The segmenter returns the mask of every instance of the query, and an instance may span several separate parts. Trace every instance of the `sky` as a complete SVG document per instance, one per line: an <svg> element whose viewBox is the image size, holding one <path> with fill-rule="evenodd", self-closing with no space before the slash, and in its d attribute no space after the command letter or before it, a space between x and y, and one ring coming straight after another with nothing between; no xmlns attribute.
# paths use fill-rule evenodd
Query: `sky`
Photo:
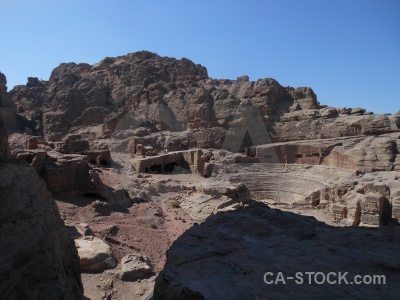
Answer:
<svg viewBox="0 0 400 300"><path fill-rule="evenodd" d="M239 76L248 75L252 81L261 78L274 78L283 86L309 86L315 91L321 104L337 107L362 107L375 113L394 113L400 110L400 0L213 0L180 0L156 1L116 0L112 1L96 0L70 0L66 1L44 0L0 0L0 71L7 76L9 91L14 85L26 84L28 76L48 80L52 70L63 62L82 62L93 64L107 57L114 57L137 51L146 50L168 57L187 58L206 67L210 77L220 79L235 79Z"/></svg>

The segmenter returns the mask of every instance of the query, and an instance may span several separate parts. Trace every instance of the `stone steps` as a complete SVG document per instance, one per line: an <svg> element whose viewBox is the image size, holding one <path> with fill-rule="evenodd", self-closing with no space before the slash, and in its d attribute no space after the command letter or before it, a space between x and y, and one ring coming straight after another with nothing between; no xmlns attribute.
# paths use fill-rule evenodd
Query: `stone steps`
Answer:
<svg viewBox="0 0 400 300"><path fill-rule="evenodd" d="M236 183L241 182L245 183L252 193L258 199L279 199L284 202L290 203L300 201L304 201L304 198L311 194L312 192L323 189L333 183L342 176L349 175L352 171L322 166L294 165L274 164L254 164L251 166L243 167L238 174L233 176L230 181Z"/></svg>

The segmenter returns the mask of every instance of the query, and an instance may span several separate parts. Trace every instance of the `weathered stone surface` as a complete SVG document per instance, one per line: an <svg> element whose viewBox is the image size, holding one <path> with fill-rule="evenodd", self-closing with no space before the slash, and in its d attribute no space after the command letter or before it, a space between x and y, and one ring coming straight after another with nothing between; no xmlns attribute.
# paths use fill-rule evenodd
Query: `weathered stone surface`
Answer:
<svg viewBox="0 0 400 300"><path fill-rule="evenodd" d="M369 136L346 138L340 138L306 141L298 141L275 143L268 144L255 147L255 155L261 163L307 164L312 165L322 165L355 170L361 172L390 171L394 169L396 158L398 153L396 139L397 141L397 134L385 134L380 136Z"/></svg>
<svg viewBox="0 0 400 300"><path fill-rule="evenodd" d="M22 162L4 163L4 150L1 154L2 162L0 162L0 197L1 201L0 216L0 283L1 297L5 299L83 299L83 290L80 275L80 268L77 253L60 217L57 207L51 195L46 189L44 181L38 176L33 168ZM0 140L0 145L6 147L7 141L3 135ZM0 123L0 133L5 129Z"/></svg>
<svg viewBox="0 0 400 300"><path fill-rule="evenodd" d="M75 194L75 193L80 194L91 191L89 187L90 180L89 173L88 159L86 155L71 154L65 155L55 151L47 152L47 156L44 169L44 177L49 191L54 194L68 193Z"/></svg>
<svg viewBox="0 0 400 300"><path fill-rule="evenodd" d="M8 135L5 127L3 122L1 118L0 119L0 163L8 161L10 158L10 151L7 140L8 140Z"/></svg>
<svg viewBox="0 0 400 300"><path fill-rule="evenodd" d="M70 134L72 135L68 135L63 139L64 145L63 152L66 154L82 154L90 148L89 143L87 140L82 139L80 135L76 134Z"/></svg>
<svg viewBox="0 0 400 300"><path fill-rule="evenodd" d="M109 203L98 200L97 200L92 203L92 207L93 207L96 214L102 216L109 216L111 213L111 208Z"/></svg>
<svg viewBox="0 0 400 300"><path fill-rule="evenodd" d="M224 181L218 181L194 186L192 189L188 189L185 195L183 195L179 201L180 207L188 213L192 219L198 222L202 222L210 216L215 214L218 212L238 209L243 206L251 200L250 190L243 184L234 184Z"/></svg>
<svg viewBox="0 0 400 300"><path fill-rule="evenodd" d="M307 140L317 139L334 138L346 136L352 136L378 134L390 133L399 131L398 121L398 116L392 115L341 115L337 116L335 109L330 109L325 108L321 109L304 110L287 113L280 118L280 122L275 123L274 132L272 135L273 140L278 142L309 139Z"/></svg>
<svg viewBox="0 0 400 300"><path fill-rule="evenodd" d="M90 187L98 194L102 197L107 200L111 207L121 208L126 209L132 206L134 200L130 196L127 190L123 188L114 188L103 183L103 182L99 174L96 170L89 170L90 178Z"/></svg>
<svg viewBox="0 0 400 300"><path fill-rule="evenodd" d="M61 65L52 71L49 82L38 81L37 84L16 87L11 93L12 98L26 118L34 122L38 119L34 115L38 110L43 114L42 123L37 126L45 130L44 135L49 139L60 139L73 126L91 125L105 123L105 130L113 132L127 126L138 127L142 121L154 125L157 130L181 131L187 129L216 127L227 128L226 120L235 116L237 110L236 106L249 101L264 113L271 114L273 109L278 114L286 111L294 103L298 103L301 109L317 108L316 96L310 88L285 88L273 79L261 79L252 83L244 76L236 80L216 80L208 78L206 69L184 58L180 60L164 57L144 51L113 58L108 58L95 65L69 63ZM124 107L122 114L116 113L119 107ZM207 143L214 143L218 140L211 140ZM146 121L142 116L148 116Z"/></svg>
<svg viewBox="0 0 400 300"><path fill-rule="evenodd" d="M96 237L88 239L76 239L75 242L78 252L80 259L80 263L82 272L98 272L102 271L106 269L112 269L116 267L117 263L115 258L109 245L102 240Z"/></svg>
<svg viewBox="0 0 400 300"><path fill-rule="evenodd" d="M7 88L6 84L7 84L6 76L2 73L0 71L0 118L3 122L5 127L13 129L17 129L16 110L15 105L7 93Z"/></svg>
<svg viewBox="0 0 400 300"><path fill-rule="evenodd" d="M36 171L39 175L43 176L44 168L46 160L47 154L47 152L43 150L30 150L26 151L19 151L14 153L16 159L25 161L31 165Z"/></svg>
<svg viewBox="0 0 400 300"><path fill-rule="evenodd" d="M21 125L22 128L28 128L36 134L43 134L43 113L44 107L43 107L48 87L48 81L39 81L32 85L28 78L28 81L26 85L20 85L16 86L9 92L9 96L15 104Z"/></svg>
<svg viewBox="0 0 400 300"><path fill-rule="evenodd" d="M398 132L400 125L400 115L380 115L366 114L363 108L334 108L318 105L317 98L312 89L307 87L282 87L276 80L269 78L250 81L244 75L235 80L219 80L209 78L205 68L186 59L177 60L173 58L161 57L153 53L143 51L114 58L107 58L95 65L68 63L54 69L49 82L40 81L24 86L18 86L9 93L24 118L31 121L32 130L42 130L42 134L49 140L59 140L73 128L85 126L97 126L101 124L102 130L99 137L116 139L128 144L130 137L135 136L132 145L142 144L160 150L176 151L194 147L205 148L211 147L220 148L228 139L233 139L240 144L248 128L252 139L245 137L242 147L264 144L267 134L273 142L378 134ZM245 111L253 107L253 117L247 117ZM125 145L117 150L125 152Z"/></svg>
<svg viewBox="0 0 400 300"><path fill-rule="evenodd" d="M399 222L398 207L398 180L400 173L396 171L381 171L363 174L353 174L349 176L344 176L328 187L319 191L319 197L325 200L330 206L329 211L335 220L343 220L345 225L352 226L383 226L396 224ZM337 210L343 209L342 214Z"/></svg>
<svg viewBox="0 0 400 300"><path fill-rule="evenodd" d="M254 121L266 127L271 139L276 142L285 141L397 132L400 126L400 115L376 115L366 114L363 108L343 108L337 109L318 105L316 96L312 89L305 87L295 88L282 86L276 81L270 78L250 82L245 75L235 80L219 80L208 78L206 69L186 59L178 60L143 51L114 58L107 58L95 65L69 63L62 64L53 71L49 82L37 81L24 87L18 86L9 93L25 118L37 123L38 118L43 121L32 130L42 129L47 139L56 140L67 134L70 129L81 126L93 126L102 124L103 132L100 136L120 139L124 136L129 139L128 131L142 128L139 135L135 132L135 138L140 137L140 143L157 149L182 150L188 147L221 147L226 139L232 138L232 127L238 124L253 131L252 141L245 139L244 144L252 143L263 144L254 135L266 135L253 125ZM255 107L255 118L243 118L243 110L247 107ZM237 139L243 140L243 136L238 136Z"/></svg>
<svg viewBox="0 0 400 300"><path fill-rule="evenodd" d="M392 217L395 219L400 220L400 188L393 188L391 191L391 195L392 213Z"/></svg>
<svg viewBox="0 0 400 300"><path fill-rule="evenodd" d="M7 92L7 80L5 74L4 74L0 72L0 94L3 94Z"/></svg>
<svg viewBox="0 0 400 300"><path fill-rule="evenodd" d="M89 162L90 163L96 166L109 167L111 167L112 159L111 160L111 155L109 150L87 150L83 152L85 153L84 154L88 156Z"/></svg>
<svg viewBox="0 0 400 300"><path fill-rule="evenodd" d="M399 227L384 228L340 228L328 226L311 218L264 207L257 207L246 207L237 211L219 213L198 226L192 227L176 240L167 252L167 262L162 272L158 275L154 291L154 299L263 299L270 297L277 299L295 299L300 295L305 298L350 298L392 297L400 291L397 283L400 278L400 273L391 271L400 269L400 259L397 242L400 237ZM386 275L386 284L377 285L354 285L306 284L308 276L304 272L322 272L326 275L330 272L348 272L346 279L352 281L355 275L370 275L377 274ZM273 276L267 273L266 280L276 280L279 271L283 273L285 284L265 284L264 279L265 272L272 272ZM295 276L296 272L303 272L303 284L296 284L295 280L286 279L290 276ZM384 244L385 251L381 251Z"/></svg>
<svg viewBox="0 0 400 300"><path fill-rule="evenodd" d="M301 203L311 205L312 200L307 198L316 191L318 196L315 200L315 206L326 200L321 194L324 190L337 182L340 178L349 176L354 172L349 170L323 166L319 165L312 165L294 164L290 165L267 163L255 164L238 164L218 165L222 172L232 174L230 180L233 183L245 183L248 188L251 192L252 199L260 201L273 201L280 204L288 204Z"/></svg>
<svg viewBox="0 0 400 300"><path fill-rule="evenodd" d="M335 147L329 156L324 160L324 164L331 165L338 165L343 164L343 167L354 169L364 172L369 171L391 171L394 167L394 163L397 153L395 138L389 135L384 135L377 137L367 137L359 141L360 142L355 141L352 143L343 143L343 146Z"/></svg>
<svg viewBox="0 0 400 300"><path fill-rule="evenodd" d="M156 156L141 158L135 161L133 167L138 172L144 173L155 172L160 173L164 172L169 173L176 171L176 167L180 167L185 169L189 172L198 173L202 173L204 166L204 162L201 157L203 151L198 149L192 149L194 150L180 151L169 153L160 153Z"/></svg>
<svg viewBox="0 0 400 300"><path fill-rule="evenodd" d="M134 281L138 279L141 279L149 277L154 274L149 264L148 258L138 253L134 253L123 257L121 261L121 267L120 276L122 280L129 281Z"/></svg>

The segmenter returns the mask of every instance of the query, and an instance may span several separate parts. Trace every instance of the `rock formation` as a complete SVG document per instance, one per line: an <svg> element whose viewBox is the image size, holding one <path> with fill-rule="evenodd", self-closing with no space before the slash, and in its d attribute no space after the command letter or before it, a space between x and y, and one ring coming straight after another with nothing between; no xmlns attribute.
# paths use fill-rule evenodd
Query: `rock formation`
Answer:
<svg viewBox="0 0 400 300"><path fill-rule="evenodd" d="M82 272L97 272L101 271L105 269L115 268L117 264L116 260L112 253L110 246L100 239L96 237L93 237L89 239L76 239L75 241L78 251Z"/></svg>
<svg viewBox="0 0 400 300"><path fill-rule="evenodd" d="M138 279L142 279L148 277L150 277L153 273L149 264L147 257L143 257L140 253L134 253L123 257L121 261L121 269L120 273L121 279L127 281L131 280L133 281Z"/></svg>
<svg viewBox="0 0 400 300"><path fill-rule="evenodd" d="M5 126L8 128L15 129L17 128L17 124L16 113L15 105L7 93L7 88L6 84L7 84L6 76L2 73L0 71L0 117L3 121Z"/></svg>
<svg viewBox="0 0 400 300"><path fill-rule="evenodd" d="M5 74L4 74L0 72L0 94L5 94L7 91L7 80Z"/></svg>
<svg viewBox="0 0 400 300"><path fill-rule="evenodd" d="M4 126L0 119L0 197L1 201L0 218L0 263L1 267L0 274L0 282L1 297L5 299L83 299L83 290L80 275L79 259L75 248L67 232L51 194L47 191L45 183L37 174L34 169L24 162L6 162L8 158L7 143Z"/></svg>
<svg viewBox="0 0 400 300"><path fill-rule="evenodd" d="M154 300L163 299L296 299L300 294L302 298L375 298L391 298L400 291L397 283L399 279L400 259L397 242L400 237L399 227L369 229L363 228L333 228L312 218L280 211L259 205L236 211L219 213L198 226L192 227L176 240L167 252L167 263L157 278L154 293ZM386 284L350 284L356 275L382 275L386 274ZM330 272L346 274L347 285L344 281L340 284L315 284ZM264 281L273 282L278 279L281 271L284 279L274 284L268 284ZM300 277L295 277L297 272L302 272L303 283L295 280ZM322 272L317 276L308 276L305 272Z"/></svg>
<svg viewBox="0 0 400 300"><path fill-rule="evenodd" d="M235 81L210 79L205 68L186 59L178 60L159 56L152 53L143 51L116 58L107 58L92 66L85 64L62 64L52 72L49 82L34 81L31 79L26 86L18 86L12 90L10 94L24 116L34 121L38 118L32 114L43 112L42 124L45 136L49 139L60 139L74 126L101 124L106 123L105 127L114 130L124 126L130 113L138 123L149 122L155 125L155 129L178 131L189 129L220 128L227 128L229 119L234 118L237 107L250 101L252 105L256 105L266 118L287 111L295 102L302 109L317 108L316 97L311 88L285 88L273 79L264 79L252 82L241 79ZM117 110L121 107L125 109L125 113L118 115Z"/></svg>
<svg viewBox="0 0 400 300"><path fill-rule="evenodd" d="M250 82L247 76L240 77L236 80L219 80L209 78L205 68L186 59L178 60L143 51L114 58L107 58L94 65L69 63L65 63L54 69L48 82L30 78L26 86L16 86L9 94L16 105L21 118L27 121L32 131L39 132L49 140L59 140L71 131L86 127L101 127L101 132L90 134L92 140L97 137L110 137L120 142L117 148L125 152L128 141L136 145L150 146L155 149L173 151L194 147L202 148L227 146L226 141L230 139L240 140L239 148L271 142L332 138L346 136L380 134L399 131L400 117L396 115L373 115L360 108L333 108L319 105L315 94L311 88L305 87L298 88L282 87L276 80L269 78ZM246 129L250 131L250 135L246 135ZM259 126L261 123L266 129Z"/></svg>
<svg viewBox="0 0 400 300"><path fill-rule="evenodd" d="M5 162L7 162L10 158L10 151L8 145L7 138L8 140L8 135L5 127L3 122L1 118L0 119L0 163Z"/></svg>

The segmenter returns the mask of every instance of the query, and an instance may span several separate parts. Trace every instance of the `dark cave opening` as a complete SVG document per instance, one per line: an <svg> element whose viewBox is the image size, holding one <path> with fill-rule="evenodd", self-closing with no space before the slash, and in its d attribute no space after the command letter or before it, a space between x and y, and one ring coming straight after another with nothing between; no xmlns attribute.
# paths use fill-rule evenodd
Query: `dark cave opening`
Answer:
<svg viewBox="0 0 400 300"><path fill-rule="evenodd" d="M160 164L156 164L158 165L153 165L150 167L150 171L153 172L161 173L162 171L162 165Z"/></svg>
<svg viewBox="0 0 400 300"><path fill-rule="evenodd" d="M100 165L103 166L109 166L109 162L104 158L103 157L100 161Z"/></svg>
<svg viewBox="0 0 400 300"><path fill-rule="evenodd" d="M170 173L174 171L175 166L179 165L175 162L170 162L172 163L168 163L164 165L164 172L166 173Z"/></svg>

